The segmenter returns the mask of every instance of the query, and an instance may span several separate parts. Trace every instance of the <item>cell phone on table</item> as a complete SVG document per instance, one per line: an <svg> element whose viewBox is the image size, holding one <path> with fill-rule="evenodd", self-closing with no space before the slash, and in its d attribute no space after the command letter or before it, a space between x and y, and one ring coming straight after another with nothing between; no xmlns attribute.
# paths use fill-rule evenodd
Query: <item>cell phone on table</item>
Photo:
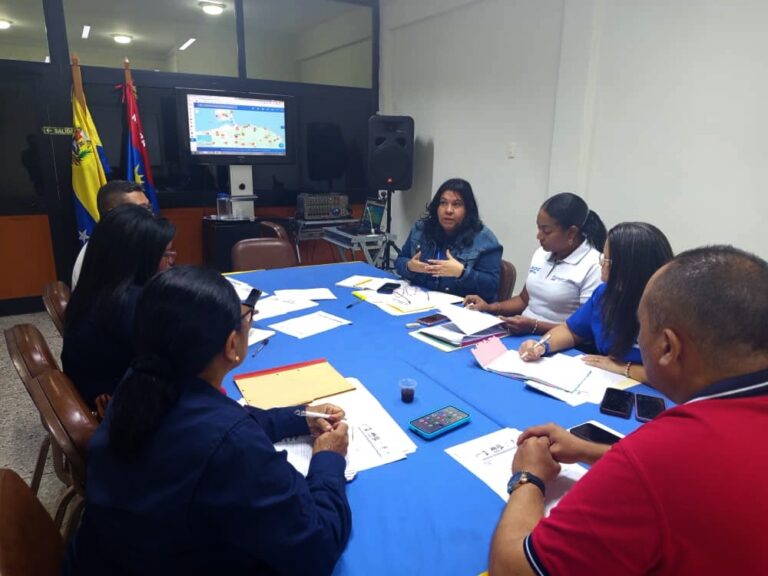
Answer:
<svg viewBox="0 0 768 576"><path fill-rule="evenodd" d="M663 398L641 394L635 394L636 419L641 422L648 422L666 410L666 405Z"/></svg>
<svg viewBox="0 0 768 576"><path fill-rule="evenodd" d="M449 318L442 314L433 314L418 319L415 321L424 326L431 326L436 325L449 320Z"/></svg>
<svg viewBox="0 0 768 576"><path fill-rule="evenodd" d="M595 421L589 421L573 427L569 429L572 434L582 439L596 443L612 445L619 441L624 436Z"/></svg>
<svg viewBox="0 0 768 576"><path fill-rule="evenodd" d="M626 391L614 388L607 388L600 405L600 412L611 415L617 416L628 419L632 412L633 400L634 394Z"/></svg>
<svg viewBox="0 0 768 576"><path fill-rule="evenodd" d="M400 284L395 282L387 282L377 289L377 292L383 294L391 294L400 287Z"/></svg>
<svg viewBox="0 0 768 576"><path fill-rule="evenodd" d="M409 428L421 436L426 439L432 439L447 432L470 422L471 418L469 414L460 410L453 406L447 406L440 409L410 421Z"/></svg>

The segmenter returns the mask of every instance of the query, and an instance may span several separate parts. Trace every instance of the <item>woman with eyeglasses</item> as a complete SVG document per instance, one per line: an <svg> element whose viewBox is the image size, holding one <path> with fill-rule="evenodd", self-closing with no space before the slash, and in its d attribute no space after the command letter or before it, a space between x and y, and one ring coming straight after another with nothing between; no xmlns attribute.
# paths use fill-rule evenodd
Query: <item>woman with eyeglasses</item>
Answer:
<svg viewBox="0 0 768 576"><path fill-rule="evenodd" d="M590 298L601 281L600 266L598 260L606 238L606 228L598 215L590 209L582 198L572 193L560 193L549 198L542 205L536 218L537 236L540 246L533 255L524 287L518 295L502 302L490 303L477 294L465 297L464 306L501 316L510 332L514 334L543 334L565 320Z"/></svg>
<svg viewBox="0 0 768 576"><path fill-rule="evenodd" d="M64 371L73 381L87 403L101 412L104 404L125 372L133 355L132 328L135 305L143 286L150 278L172 266L176 252L171 249L176 227L165 219L157 217L143 207L126 203L108 212L95 228L89 243L79 280L66 309L62 361Z"/></svg>
<svg viewBox="0 0 768 576"><path fill-rule="evenodd" d="M88 446L88 486L83 519L66 555L65 575L141 574L145 576L180 574L225 574L229 576L261 574L330 574L347 543L351 528L351 513L346 496L345 461L349 434L342 409L330 404L312 407L328 418L306 418L295 415L296 407L265 410L242 406L221 392L223 377L241 363L247 351L253 309L241 304L234 289L218 272L200 267L177 267L152 279L141 294L136 309L135 336L136 356L111 401L105 418ZM314 437L313 456L305 479L272 444L284 438L308 434Z"/></svg>
<svg viewBox="0 0 768 576"><path fill-rule="evenodd" d="M584 356L584 361L588 364L641 381L646 381L646 376L637 342L639 327L637 309L647 282L656 271L673 258L671 246L663 233L651 224L639 222L625 222L617 225L610 230L600 260L603 283L594 292L591 298L563 323L548 331L542 341L549 337L548 341L542 344L533 339L523 342L519 348L522 360L533 361L546 354L569 348L588 342L595 346L600 354Z"/></svg>
<svg viewBox="0 0 768 576"><path fill-rule="evenodd" d="M425 288L458 295L478 294L488 301L494 303L498 289L501 267L502 248L495 236L481 221L477 204L471 185L466 180L455 178L446 181L438 189L427 209L427 214L414 225L395 263L397 274L414 284Z"/></svg>

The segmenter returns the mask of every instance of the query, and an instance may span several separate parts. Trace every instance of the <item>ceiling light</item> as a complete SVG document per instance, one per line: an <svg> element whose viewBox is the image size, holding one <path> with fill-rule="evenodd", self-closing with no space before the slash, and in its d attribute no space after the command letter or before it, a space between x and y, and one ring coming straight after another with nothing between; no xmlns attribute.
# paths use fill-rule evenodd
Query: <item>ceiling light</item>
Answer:
<svg viewBox="0 0 768 576"><path fill-rule="evenodd" d="M184 51L196 41L196 38L189 38L186 42L182 44L179 48L180 51Z"/></svg>
<svg viewBox="0 0 768 576"><path fill-rule="evenodd" d="M211 15L218 15L222 14L226 6L226 5L221 3L215 2L204 1L199 3L199 5L206 14Z"/></svg>
<svg viewBox="0 0 768 576"><path fill-rule="evenodd" d="M12 21L1 19L0 20L0 30L5 30L10 28L12 24Z"/></svg>
<svg viewBox="0 0 768 576"><path fill-rule="evenodd" d="M132 41L132 36L125 34L113 34L112 36L115 42L119 44L130 44Z"/></svg>
<svg viewBox="0 0 768 576"><path fill-rule="evenodd" d="M82 36L81 34L82 39L88 39L90 32L91 27L88 25L84 25L82 31Z"/></svg>

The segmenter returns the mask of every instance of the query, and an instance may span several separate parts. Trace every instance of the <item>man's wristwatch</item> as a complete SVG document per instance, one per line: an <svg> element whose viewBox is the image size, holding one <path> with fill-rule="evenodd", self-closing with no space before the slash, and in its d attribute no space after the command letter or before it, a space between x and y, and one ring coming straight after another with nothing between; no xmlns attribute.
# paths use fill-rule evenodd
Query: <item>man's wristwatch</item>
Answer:
<svg viewBox="0 0 768 576"><path fill-rule="evenodd" d="M509 494L524 484L532 484L538 487L541 491L543 495L546 495L545 484L540 478L529 472L525 471L521 471L512 475L508 483L507 490Z"/></svg>

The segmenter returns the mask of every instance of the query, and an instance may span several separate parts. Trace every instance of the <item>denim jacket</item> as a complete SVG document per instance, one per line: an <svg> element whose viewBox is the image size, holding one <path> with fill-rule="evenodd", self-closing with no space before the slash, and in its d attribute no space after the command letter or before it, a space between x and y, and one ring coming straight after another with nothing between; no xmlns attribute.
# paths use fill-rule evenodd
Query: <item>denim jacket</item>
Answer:
<svg viewBox="0 0 768 576"><path fill-rule="evenodd" d="M421 250L420 260L425 262L436 257L439 247L434 239L426 236L424 220L418 220L413 227L395 263L396 270L399 275L415 284L431 290L446 292L462 296L478 293L486 302L496 302L501 268L501 258L503 249L493 233L485 226L474 236L469 246L464 246L460 237L454 238L446 248L450 249L452 256L463 264L465 268L460 278L444 277L434 277L428 274L416 273L408 270L407 264L414 254Z"/></svg>

